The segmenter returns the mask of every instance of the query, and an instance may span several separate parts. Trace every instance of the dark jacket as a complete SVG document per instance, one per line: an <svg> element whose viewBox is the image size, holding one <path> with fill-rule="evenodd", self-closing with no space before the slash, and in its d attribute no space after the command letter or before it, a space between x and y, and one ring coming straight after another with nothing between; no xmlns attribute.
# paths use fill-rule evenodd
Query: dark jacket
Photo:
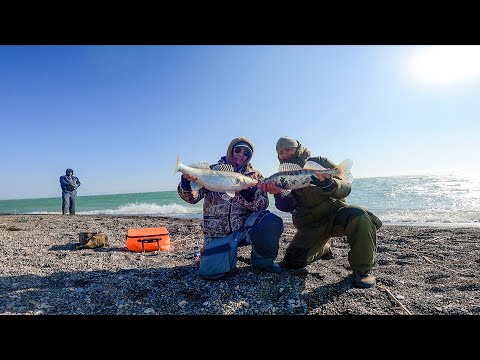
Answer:
<svg viewBox="0 0 480 360"><path fill-rule="evenodd" d="M295 227L299 228L316 223L327 221L329 216L337 209L346 205L346 197L351 193L351 183L335 177L322 181L322 186L312 186L299 189L293 190L287 195L278 194L274 195L275 205L280 211L288 212L292 212L292 221ZM294 156L286 161L280 160L280 163L288 162L296 164L303 167L308 160L316 162L325 168L333 168L337 165L324 157L311 157L309 150L304 147L300 144Z"/></svg>
<svg viewBox="0 0 480 360"><path fill-rule="evenodd" d="M64 175L59 177L59 179L62 191L63 192L68 192L75 191L81 184L79 180L76 176L71 175L71 176Z"/></svg>

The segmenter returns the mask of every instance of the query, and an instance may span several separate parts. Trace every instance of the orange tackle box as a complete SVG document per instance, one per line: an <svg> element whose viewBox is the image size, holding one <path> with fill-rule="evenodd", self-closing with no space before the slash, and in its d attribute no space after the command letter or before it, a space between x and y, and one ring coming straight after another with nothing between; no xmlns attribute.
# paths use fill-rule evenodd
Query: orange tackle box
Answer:
<svg viewBox="0 0 480 360"><path fill-rule="evenodd" d="M128 250L138 252L165 251L170 250L170 238L168 230L166 227L160 227L156 228L133 228L127 230L126 241L126 245Z"/></svg>

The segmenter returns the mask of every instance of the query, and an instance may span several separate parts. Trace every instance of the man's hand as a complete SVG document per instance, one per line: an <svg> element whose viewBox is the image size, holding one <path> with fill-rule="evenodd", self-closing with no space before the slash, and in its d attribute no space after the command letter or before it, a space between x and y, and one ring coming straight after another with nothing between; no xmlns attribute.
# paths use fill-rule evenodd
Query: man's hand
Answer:
<svg viewBox="0 0 480 360"><path fill-rule="evenodd" d="M317 177L313 175L312 174L310 183L314 185L322 188L326 188L330 186L333 182L333 180L329 174L321 174Z"/></svg>
<svg viewBox="0 0 480 360"><path fill-rule="evenodd" d="M266 181L268 182L264 182L260 183L257 185L261 190L266 191L271 194L280 194L282 191L282 189L277 187L273 181Z"/></svg>
<svg viewBox="0 0 480 360"><path fill-rule="evenodd" d="M192 191L190 182L198 180L198 177L196 176L192 176L188 174L182 174L181 179L181 186L184 190L188 191Z"/></svg>
<svg viewBox="0 0 480 360"><path fill-rule="evenodd" d="M198 176L192 176L188 174L183 174L182 177L189 181L194 181L198 180Z"/></svg>
<svg viewBox="0 0 480 360"><path fill-rule="evenodd" d="M247 202L251 202L254 200L255 194L257 190L257 187L250 187L240 191L239 193Z"/></svg>
<svg viewBox="0 0 480 360"><path fill-rule="evenodd" d="M320 181L327 180L325 179L330 179L331 177L331 175L327 173L320 173L316 172L314 176L312 176L312 181L314 177Z"/></svg>

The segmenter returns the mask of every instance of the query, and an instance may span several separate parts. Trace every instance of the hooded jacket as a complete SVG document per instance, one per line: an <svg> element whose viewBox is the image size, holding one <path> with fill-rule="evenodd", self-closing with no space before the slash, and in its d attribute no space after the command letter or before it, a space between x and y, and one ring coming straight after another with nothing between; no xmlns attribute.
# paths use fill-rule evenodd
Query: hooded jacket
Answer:
<svg viewBox="0 0 480 360"><path fill-rule="evenodd" d="M62 191L63 192L68 192L75 191L81 184L78 178L79 177L74 176L73 174L73 170L71 169L67 169L66 171L66 175L60 176L59 180ZM71 173L71 175L67 174Z"/></svg>
<svg viewBox="0 0 480 360"><path fill-rule="evenodd" d="M337 209L346 205L345 197L349 195L351 191L351 184L339 178L334 177L322 181L323 186L311 186L293 190L287 195L278 194L274 195L275 205L280 211L288 212L292 212L292 221L295 227L299 228L324 221L329 219L324 217L327 217ZM325 168L333 168L337 165L324 157L311 157L310 151L298 142L298 147L293 157L285 161L279 158L280 163L293 163L303 167L307 161L312 161L316 162Z"/></svg>
<svg viewBox="0 0 480 360"><path fill-rule="evenodd" d="M255 212L266 209L269 205L268 194L264 191L257 188L251 201L247 201L238 191L229 201L222 198L223 193L214 192L203 188L197 191L182 188L182 181L177 186L177 191L180 197L187 202L193 204L197 203L204 198L203 211L203 230L205 237L221 237L226 236L242 227L249 215ZM237 137L230 142L227 151L226 156L221 157L217 164L226 164L230 164L234 166L234 171L251 177L259 181L264 179L263 175L251 166L250 162L253 156L254 148L253 144L246 138L242 137ZM242 165L236 167L232 153L234 145L243 140L248 143L252 149L252 153Z"/></svg>

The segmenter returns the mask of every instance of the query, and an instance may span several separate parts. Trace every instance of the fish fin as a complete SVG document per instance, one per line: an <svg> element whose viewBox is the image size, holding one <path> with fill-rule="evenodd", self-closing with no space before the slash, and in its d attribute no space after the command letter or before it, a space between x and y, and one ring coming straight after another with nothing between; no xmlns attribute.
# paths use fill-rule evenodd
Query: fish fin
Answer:
<svg viewBox="0 0 480 360"><path fill-rule="evenodd" d="M350 159L346 159L340 163L337 167L337 169L344 173L347 173L351 172L351 169L353 165L353 161Z"/></svg>
<svg viewBox="0 0 480 360"><path fill-rule="evenodd" d="M306 162L303 168L303 170L315 170L319 171L320 170L325 170L325 168L316 162L310 160Z"/></svg>
<svg viewBox="0 0 480 360"><path fill-rule="evenodd" d="M204 187L203 186L196 182L193 181L190 183L192 191L197 191Z"/></svg>
<svg viewBox="0 0 480 360"><path fill-rule="evenodd" d="M342 179L349 183L352 183L353 181L353 175L349 172L343 176Z"/></svg>
<svg viewBox="0 0 480 360"><path fill-rule="evenodd" d="M210 169L210 166L208 162L204 161L200 161L189 165L189 167L200 169Z"/></svg>
<svg viewBox="0 0 480 360"><path fill-rule="evenodd" d="M279 169L278 172L284 172L291 171L302 170L302 167L296 164L290 163L284 163L279 165Z"/></svg>
<svg viewBox="0 0 480 360"><path fill-rule="evenodd" d="M221 171L227 171L234 172L234 169L232 165L230 164L216 164L211 168L212 170Z"/></svg>
<svg viewBox="0 0 480 360"><path fill-rule="evenodd" d="M336 168L339 172L337 176L343 180L344 180L350 183L353 181L353 176L351 173L351 169L353 165L353 161L350 159L346 159L340 163Z"/></svg>
<svg viewBox="0 0 480 360"><path fill-rule="evenodd" d="M179 166L181 163L180 154L178 154L177 157L175 166L173 175L175 175L179 170Z"/></svg>

